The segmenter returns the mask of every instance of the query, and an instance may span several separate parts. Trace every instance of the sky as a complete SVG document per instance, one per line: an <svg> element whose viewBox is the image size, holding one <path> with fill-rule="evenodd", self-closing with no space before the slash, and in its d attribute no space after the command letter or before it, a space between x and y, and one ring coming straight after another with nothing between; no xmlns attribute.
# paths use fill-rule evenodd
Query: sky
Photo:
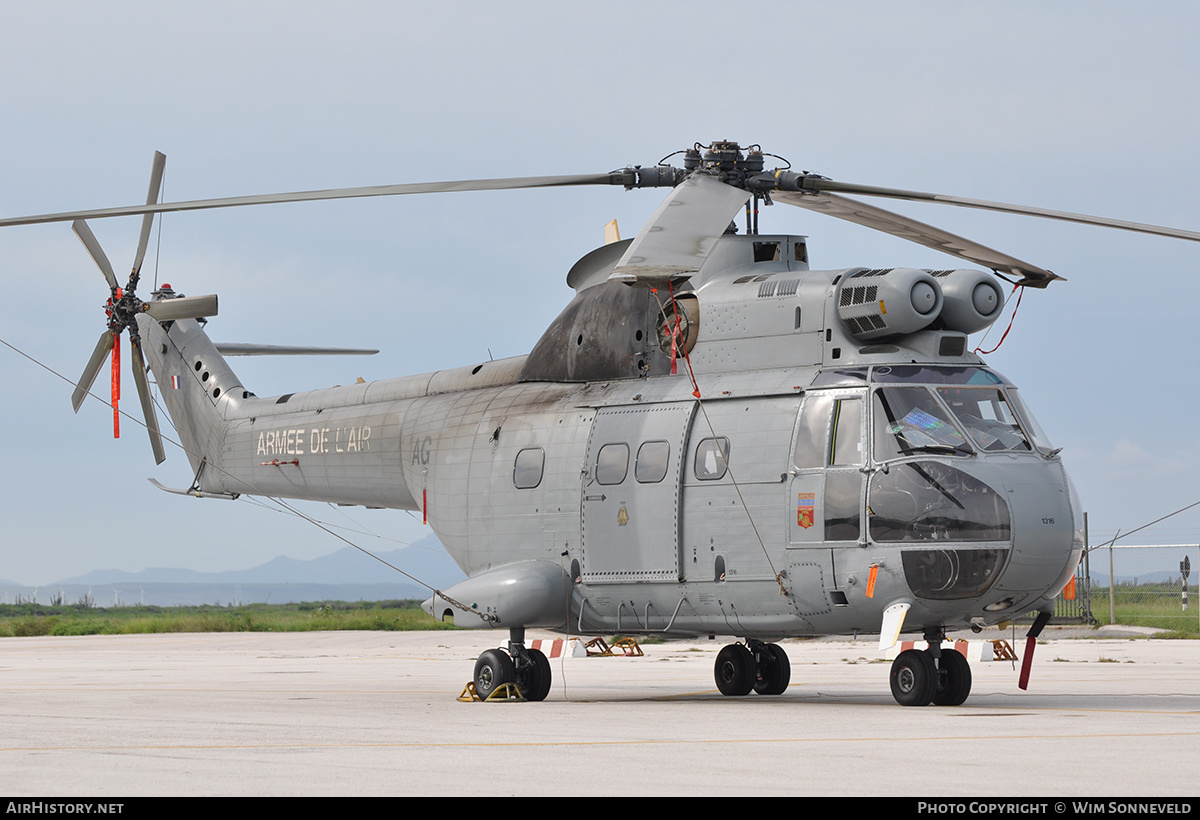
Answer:
<svg viewBox="0 0 1200 820"><path fill-rule="evenodd" d="M167 154L166 200L422 181L598 172L657 160L700 141L739 140L834 179L1002 201L1200 230L1200 151L1198 8L1185 2L958 2L562 3L73 2L0 2L0 216L31 214L143 202L154 150ZM630 237L656 207L663 192L586 189L476 193L300 204L169 215L156 228L142 276L188 294L219 293L222 313L207 326L217 341L378 347L373 358L231 360L245 387L261 395L430 371L526 353L572 295L564 276L576 259L603 242L603 225L613 218ZM927 204L875 202L1050 269L1069 280L1025 295L1007 340L985 359L1014 382L1063 457L1080 492L1094 543L1200 500L1196 328L1200 243ZM145 479L185 488L193 476L177 450L156 470L145 433L128 421L113 441L110 410L96 400L71 413L71 384L1 345L0 579L43 585L95 569L173 567L212 571L252 567L281 554L303 560L336 551L346 544L268 504L196 500L162 493ZM105 282L67 224L0 229L0 274L10 301L0 315L0 339L74 381L104 325ZM806 234L813 268L964 266L934 251L797 209L777 206L760 217L763 232ZM355 543L382 552L429 534L413 514L307 504L306 513L359 531ZM133 260L140 217L91 223L118 273ZM1199 507L1137 537L1139 543L1200 541Z"/></svg>

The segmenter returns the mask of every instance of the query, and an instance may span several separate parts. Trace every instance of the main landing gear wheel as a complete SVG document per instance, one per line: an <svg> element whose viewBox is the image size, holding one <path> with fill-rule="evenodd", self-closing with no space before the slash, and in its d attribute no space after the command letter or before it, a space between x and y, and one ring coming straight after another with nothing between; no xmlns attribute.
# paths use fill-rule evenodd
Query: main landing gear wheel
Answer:
<svg viewBox="0 0 1200 820"><path fill-rule="evenodd" d="M529 648L526 652L528 658L516 671L515 681L523 697L529 701L544 701L550 691L552 680L552 672L549 660L541 651Z"/></svg>
<svg viewBox="0 0 1200 820"><path fill-rule="evenodd" d="M756 678L753 688L756 693L762 695L779 695L785 691L790 681L790 661L785 651L778 644L760 644L754 648Z"/></svg>
<svg viewBox="0 0 1200 820"><path fill-rule="evenodd" d="M955 650L943 650L940 655L936 689L932 701L935 705L952 706L960 705L968 698L972 683L972 675L968 661L961 653Z"/></svg>
<svg viewBox="0 0 1200 820"><path fill-rule="evenodd" d="M476 661L474 673L474 682L476 694L484 701L503 684L516 682L516 672L514 664L510 656L500 649L491 649L482 653Z"/></svg>
<svg viewBox="0 0 1200 820"><path fill-rule="evenodd" d="M890 676L891 691L896 701L903 706L925 706L932 702L936 693L938 680L937 670L932 656L921 650L910 649L900 653L892 664Z"/></svg>
<svg viewBox="0 0 1200 820"><path fill-rule="evenodd" d="M719 652L715 663L714 676L719 691L725 696L745 696L754 688L756 676L754 659L749 649L741 644L732 644L724 647Z"/></svg>

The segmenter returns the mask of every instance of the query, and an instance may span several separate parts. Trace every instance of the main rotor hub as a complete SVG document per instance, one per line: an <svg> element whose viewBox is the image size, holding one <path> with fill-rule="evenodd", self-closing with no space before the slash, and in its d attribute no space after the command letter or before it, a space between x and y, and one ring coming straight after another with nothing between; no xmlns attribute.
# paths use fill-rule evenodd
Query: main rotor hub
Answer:
<svg viewBox="0 0 1200 820"><path fill-rule="evenodd" d="M685 170L690 171L700 170L720 176L722 180L736 187L744 187L744 182L748 177L762 172L764 165L764 156L759 145L752 145L743 150L736 141L715 141L707 147L698 143L685 152L684 161Z"/></svg>

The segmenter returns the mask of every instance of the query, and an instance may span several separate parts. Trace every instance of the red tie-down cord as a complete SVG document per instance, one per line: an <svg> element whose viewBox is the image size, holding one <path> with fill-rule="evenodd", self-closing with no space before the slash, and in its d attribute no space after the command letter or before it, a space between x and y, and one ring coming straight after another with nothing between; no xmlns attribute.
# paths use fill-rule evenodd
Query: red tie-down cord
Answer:
<svg viewBox="0 0 1200 820"><path fill-rule="evenodd" d="M668 321L671 338L671 374L675 375L677 371L677 359L678 351L681 347L690 379L693 385L693 394L698 400L701 396L690 362L689 350L681 338L681 318L678 311L678 306L674 296L673 285L668 278L669 297L674 317L673 324ZM657 289L652 289L653 293L657 294Z"/></svg>
<svg viewBox="0 0 1200 820"><path fill-rule="evenodd" d="M1010 317L1009 323L1000 340L994 348L985 351L978 347L973 350L974 353L982 353L986 355L993 353L1002 345L1012 327L1014 321L1022 299L1025 288L1018 284L1013 287L1014 292L1020 289L1018 295L1017 302Z"/></svg>

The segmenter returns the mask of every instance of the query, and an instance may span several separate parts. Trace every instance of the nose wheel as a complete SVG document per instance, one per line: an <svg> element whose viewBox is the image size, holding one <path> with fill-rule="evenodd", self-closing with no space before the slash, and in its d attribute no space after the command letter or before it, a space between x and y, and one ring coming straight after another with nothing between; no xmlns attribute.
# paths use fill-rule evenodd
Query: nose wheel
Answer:
<svg viewBox="0 0 1200 820"><path fill-rule="evenodd" d="M485 701L504 684L515 682L516 677L515 666L510 656L500 649L491 649L481 653L475 664L474 675L475 691L479 698Z"/></svg>
<svg viewBox="0 0 1200 820"><path fill-rule="evenodd" d="M937 670L932 657L926 651L911 649L900 653L892 664L890 677L891 691L896 701L902 706L923 706L931 703L936 692Z"/></svg>
<svg viewBox="0 0 1200 820"><path fill-rule="evenodd" d="M525 648L523 628L515 628L510 631L508 651L499 648L483 651L476 661L473 679L476 695L485 701L504 684L515 684L522 698L528 701L543 701L548 696L552 682L552 671L548 658L539 650Z"/></svg>
<svg viewBox="0 0 1200 820"><path fill-rule="evenodd" d="M972 676L969 663L961 653L953 650L940 653L938 685L933 698L934 705L953 706L961 705L968 698L972 684Z"/></svg>
<svg viewBox="0 0 1200 820"><path fill-rule="evenodd" d="M957 706L965 702L971 690L972 678L969 664L964 656L956 650L941 651L940 641L930 642L930 650L907 649L898 655L891 667L890 683L893 696L898 703L905 706L923 706L931 704L946 706Z"/></svg>

